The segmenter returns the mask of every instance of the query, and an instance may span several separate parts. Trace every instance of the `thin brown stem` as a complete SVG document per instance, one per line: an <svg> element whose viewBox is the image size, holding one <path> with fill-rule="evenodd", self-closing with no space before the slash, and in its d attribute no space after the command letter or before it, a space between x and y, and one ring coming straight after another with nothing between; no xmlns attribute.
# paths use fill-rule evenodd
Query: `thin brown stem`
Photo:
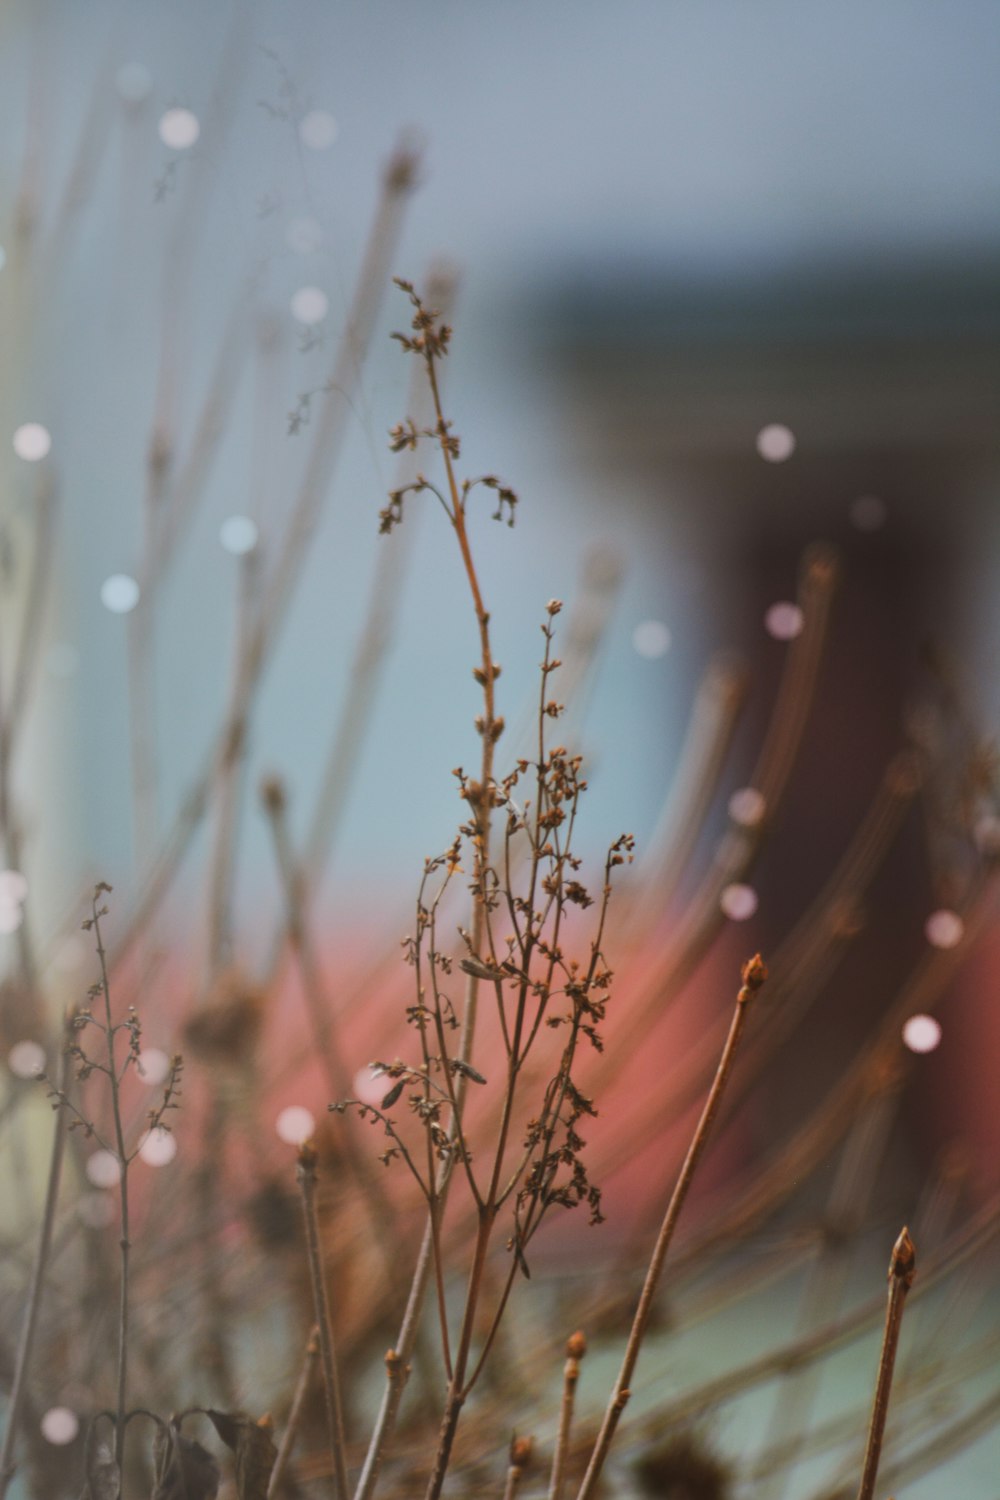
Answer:
<svg viewBox="0 0 1000 1500"><path fill-rule="evenodd" d="M521 1438L514 1436L510 1446L510 1458L502 1500L514 1500L520 1488L520 1482L531 1460L533 1448L533 1440L530 1436Z"/></svg>
<svg viewBox="0 0 1000 1500"><path fill-rule="evenodd" d="M577 1332L567 1341L561 1409L548 1491L546 1500L561 1500L574 1411L576 1390L580 1371L580 1361L586 1353L586 1341L582 1332Z"/></svg>
<svg viewBox="0 0 1000 1500"><path fill-rule="evenodd" d="M315 1325L310 1334L293 1397L288 1417L268 1483L267 1494L269 1499L279 1492L284 1473L296 1440L306 1397L313 1377L320 1350L319 1327Z"/></svg>
<svg viewBox="0 0 1000 1500"><path fill-rule="evenodd" d="M621 1368L609 1401L600 1432L578 1495L578 1500L588 1500L593 1494L622 1414L631 1394L630 1383L649 1321L664 1261L697 1166L706 1145L732 1066L737 1046L745 1024L749 1000L766 980L766 969L758 954L745 965L732 1022L713 1084L669 1202L657 1239L633 1322Z"/></svg>
<svg viewBox="0 0 1000 1500"><path fill-rule="evenodd" d="M346 1447L339 1377L337 1368L329 1303L322 1261L315 1202L317 1174L317 1153L312 1143L304 1143L299 1149L297 1174L303 1202L308 1257L323 1368L329 1440L337 1500L348 1500L348 1485L346 1463Z"/></svg>
<svg viewBox="0 0 1000 1500"><path fill-rule="evenodd" d="M18 1346L12 1384L7 1405L7 1418L0 1458L0 1500L5 1500L10 1482L15 1473L14 1452L23 1405L40 1311L45 1278L52 1242L64 1151L67 1133L60 1108L56 1114L43 1213L27 1296L27 1301ZM67 1017L57 1093L65 1095L69 1082L69 1059L66 1049L70 1036L71 1017Z"/></svg>
<svg viewBox="0 0 1000 1500"><path fill-rule="evenodd" d="M129 1213L128 1172L130 1161L126 1146L115 1047L116 1028L112 1016L107 961L99 920L107 911L107 907L98 907L99 895L111 889L101 882L96 888L92 904L92 922L100 968L100 985L104 1008L104 1025L108 1053L107 1074L109 1081L114 1129L115 1150L118 1157L120 1196L119 1242L121 1263L118 1332L118 1363L115 1420L115 1460L121 1470L123 1464L126 1421L126 1399L129 1323L130 1222Z"/></svg>
<svg viewBox="0 0 1000 1500"><path fill-rule="evenodd" d="M906 1297L915 1276L915 1247L905 1225L893 1247L888 1273L889 1285L885 1324L866 1450L857 1500L872 1500L881 1452L895 1361Z"/></svg>

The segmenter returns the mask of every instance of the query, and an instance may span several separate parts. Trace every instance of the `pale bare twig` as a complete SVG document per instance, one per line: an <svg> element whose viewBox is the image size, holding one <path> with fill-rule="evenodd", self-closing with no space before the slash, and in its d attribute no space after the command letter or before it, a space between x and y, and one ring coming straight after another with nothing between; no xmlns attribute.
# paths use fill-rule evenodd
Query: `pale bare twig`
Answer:
<svg viewBox="0 0 1000 1500"><path fill-rule="evenodd" d="M297 1173L303 1201L308 1258L323 1369L329 1441L337 1500L348 1500L348 1487L341 1387L335 1353L334 1338L316 1214L315 1196L317 1175L317 1153L312 1143L305 1143L299 1148Z"/></svg>
<svg viewBox="0 0 1000 1500"><path fill-rule="evenodd" d="M913 1283L916 1259L914 1245L905 1226L894 1244L889 1267L889 1290L884 1331L866 1450L858 1493L858 1500L872 1500L877 1475L888 1408L895 1360L906 1297Z"/></svg>
<svg viewBox="0 0 1000 1500"><path fill-rule="evenodd" d="M620 1419L631 1393L630 1383L648 1324L664 1261L699 1161L707 1143L732 1066L746 1020L749 1001L766 980L766 968L758 955L745 964L732 1022L713 1084L669 1202L652 1255L622 1362L577 1500L587 1500L593 1495Z"/></svg>

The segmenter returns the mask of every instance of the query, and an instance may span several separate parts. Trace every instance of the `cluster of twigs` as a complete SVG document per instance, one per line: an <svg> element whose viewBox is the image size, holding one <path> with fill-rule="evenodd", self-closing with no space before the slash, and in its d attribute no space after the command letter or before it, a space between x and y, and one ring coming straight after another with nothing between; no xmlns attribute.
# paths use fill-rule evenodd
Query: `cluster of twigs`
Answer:
<svg viewBox="0 0 1000 1500"><path fill-rule="evenodd" d="M889 1304L866 1450L861 1412L810 1427L811 1377L822 1359L878 1323L881 1296L844 1312L850 1246L881 1217L870 1210L906 1076L898 1027L914 1011L930 1012L996 905L993 868L966 836L996 792L972 730L942 753L927 719L889 768L870 811L814 905L765 964L747 960L732 1015L718 1015L684 1054L667 1060L657 1097L624 1095L638 1040L650 1037L720 933L719 893L751 869L793 770L817 684L837 566L829 548L810 549L799 582L805 628L792 648L751 784L761 799L757 818L731 824L692 892L678 896L721 781L744 685L730 665L712 665L658 836L631 885L632 835L617 837L590 887L576 835L585 783L571 696L588 677L607 606L607 573L596 572L556 642L560 600L545 608L539 692L504 773L496 765L513 734L498 706L498 664L471 535L481 491L512 525L518 496L495 475L460 478L461 443L442 401L448 322L405 281L412 326L396 338L415 361L410 413L389 435L401 467L380 523L391 534L419 495L438 501L454 539L474 615L479 752L475 772L454 771L464 819L444 853L426 862L404 954L412 982L404 1024L376 996L394 960L381 953L365 975L333 982L316 929L316 887L363 742L405 555L389 537L359 642L344 719L332 742L308 845L296 849L278 777L261 789L284 903L266 965L253 979L237 965L234 878L252 713L344 440L418 162L403 148L392 161L338 351L323 385L297 402L291 424L310 445L290 514L265 566L251 556L242 568L233 670L223 721L173 820L161 820L153 678L156 601L204 487L232 395L241 302L219 350L219 373L186 454L173 427L164 369L150 429L140 606L129 620L133 807L140 880L105 951L103 881L89 907L100 979L59 1030L29 921L19 928L3 1026L42 1043L50 1059L45 1084L11 1078L0 1118L7 1139L22 1148L32 1100L46 1089L56 1111L44 1193L5 1235L1 1492L95 1500L291 1496L441 1495L448 1484L579 1500L655 1483L699 1447L694 1421L765 1380L777 1380L783 1416L734 1476L698 1456L719 1486L755 1475L769 1483L827 1444L866 1497L874 1495L903 1308L915 1267L907 1230L893 1248ZM935 838L963 851L962 941L920 963L855 1063L787 1141L674 1237L709 1136L724 1131L861 931L860 908L920 788L930 786ZM188 1058L188 1108L203 1130L202 1150L152 1194L131 1173L142 1142L177 1108L182 1061L176 1052L153 1110L139 1106L143 1016L157 987L155 932L166 896L200 826L211 825L200 965L204 1003L174 1029ZM547 1266L538 1236L561 1207L602 1220L602 1188L638 1139L666 1140L660 1175L581 1300L588 1337L518 1309ZM663 1360L664 1265L678 1331L809 1266L801 1327L790 1341L678 1393ZM11 770L31 696L53 505L52 471L46 471L12 686L0 694L0 837L7 867L18 871L28 856ZM953 1162L917 1207L916 1239L931 1246L910 1302L939 1290L961 1302L961 1269L997 1240L1000 1206L992 1199L967 1223ZM316 1060L334 1117L298 1148L298 1203L287 1167L273 1168L261 1132L259 1099L307 1056ZM997 1419L990 1399L949 1416L921 1447L893 1458L893 1482L931 1467ZM896 1401L932 1401L950 1388L924 1328L926 1357L904 1356ZM274 1012L289 956L301 980L307 1031L274 1047ZM85 1176L91 1140L117 1165L114 1225L99 1212ZM64 1452L40 1436L40 1420L64 1392L86 1421ZM785 1205L835 1157L840 1165L826 1205L790 1224ZM581 1401L581 1363L588 1347L621 1360L617 1376ZM203 1415L232 1454L230 1474L183 1426ZM27 279L36 218L20 213L10 270ZM973 1380L996 1353L995 1336L955 1355ZM351 1098L359 1063L374 1057L379 1095ZM664 1399L625 1419L638 1380ZM291 1330L258 1359L268 1316ZM506 1439L526 1418L522 1392L532 1392L537 1430ZM376 1401L364 1379L384 1349L384 1384ZM618 1132L598 1131L596 1115L614 1097ZM194 188L178 214L178 244L199 200ZM156 1433L150 1452L128 1435L144 1420ZM565 1343L562 1400L550 1380ZM368 1009L363 1038L350 1025L362 998ZM747 1255L734 1285L733 1247Z"/></svg>

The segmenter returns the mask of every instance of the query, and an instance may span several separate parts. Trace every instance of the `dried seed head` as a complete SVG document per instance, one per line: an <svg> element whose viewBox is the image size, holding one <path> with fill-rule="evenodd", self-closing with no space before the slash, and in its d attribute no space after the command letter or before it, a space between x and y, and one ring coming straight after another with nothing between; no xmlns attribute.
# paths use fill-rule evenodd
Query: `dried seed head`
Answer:
<svg viewBox="0 0 1000 1500"><path fill-rule="evenodd" d="M560 613L563 605L561 600L553 598L549 600L546 606L547 612L551 618Z"/></svg>

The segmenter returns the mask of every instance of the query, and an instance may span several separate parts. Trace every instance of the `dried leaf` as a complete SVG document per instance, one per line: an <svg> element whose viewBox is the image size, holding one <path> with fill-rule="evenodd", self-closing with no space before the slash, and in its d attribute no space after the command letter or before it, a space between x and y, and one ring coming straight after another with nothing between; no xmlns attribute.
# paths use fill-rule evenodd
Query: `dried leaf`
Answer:
<svg viewBox="0 0 1000 1500"><path fill-rule="evenodd" d="M154 1443L154 1487L151 1500L215 1500L220 1484L220 1469L214 1457L197 1441L187 1438L176 1429L159 1426Z"/></svg>
<svg viewBox="0 0 1000 1500"><path fill-rule="evenodd" d="M206 1409L205 1413L213 1423L220 1437L236 1455L236 1480L237 1500L266 1500L269 1481L277 1456L277 1450L272 1439L272 1422L270 1416L265 1416L256 1421L240 1414L232 1414Z"/></svg>

